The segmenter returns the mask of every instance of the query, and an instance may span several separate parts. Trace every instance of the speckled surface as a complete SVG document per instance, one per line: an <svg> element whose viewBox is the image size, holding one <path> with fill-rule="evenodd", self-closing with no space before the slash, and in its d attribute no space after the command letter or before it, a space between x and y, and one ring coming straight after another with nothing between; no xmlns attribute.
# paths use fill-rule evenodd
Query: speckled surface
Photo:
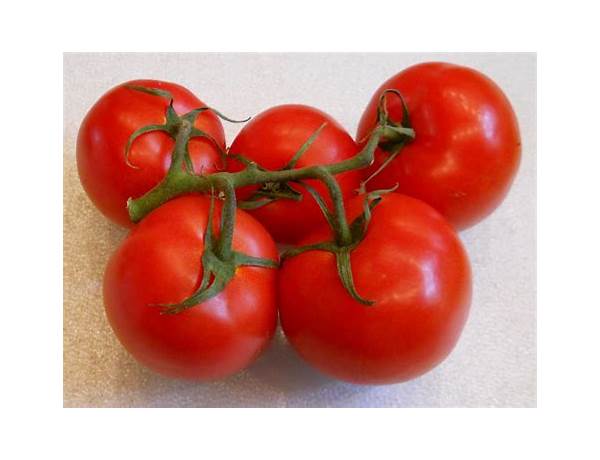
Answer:
<svg viewBox="0 0 600 460"><path fill-rule="evenodd" d="M532 407L536 406L536 98L536 67L535 54L483 54L461 54L101 54L66 54L64 60L64 407ZM388 77L410 64L425 60L446 60L475 67L496 80L511 99L520 122L523 145L523 161L512 191L501 207L485 222L461 234L470 256L474 274L474 295L471 313L460 342L449 358L435 370L413 381L397 385L369 387L339 383L318 374L303 363L288 346L280 332L269 349L252 367L226 380L208 384L169 380L142 368L122 349L107 324L102 303L102 278L105 262L127 232L105 220L88 200L78 180L74 156L77 129L86 111L103 92L122 81L141 77L171 80L185 85L205 101L233 117L252 115L272 105L293 102L312 104L332 114L354 135L358 119L372 92ZM228 143L234 137L240 126L225 125Z"/></svg>

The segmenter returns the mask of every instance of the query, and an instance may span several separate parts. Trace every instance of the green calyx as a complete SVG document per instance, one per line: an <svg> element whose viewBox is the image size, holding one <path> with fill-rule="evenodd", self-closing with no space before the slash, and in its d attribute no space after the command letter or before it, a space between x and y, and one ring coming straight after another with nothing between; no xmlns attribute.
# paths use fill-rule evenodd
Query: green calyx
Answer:
<svg viewBox="0 0 600 460"><path fill-rule="evenodd" d="M162 97L168 100L168 105L166 109L165 120L164 124L155 124L142 127L135 131L129 138L125 148L125 160L128 166L139 170L139 167L130 162L129 157L131 148L135 140L142 135L152 132L160 131L165 133L177 141L177 135L182 127L187 124L191 127L186 136L186 147L181 157L186 169L189 173L194 174L193 164L187 148L187 143L190 139L202 137L208 139L217 149L224 163L226 160L226 153L221 145L209 134L195 127L194 125L199 115L204 112L209 111L213 113L220 118L229 122L236 123L242 123L248 121L250 118L242 120L235 120L228 117L216 110L206 106L195 109L183 115L179 116L174 109L173 104L173 96L167 91L158 89L132 85L128 85L127 88L153 95Z"/></svg>
<svg viewBox="0 0 600 460"><path fill-rule="evenodd" d="M384 127L382 139L379 146L384 150L391 153L395 152L415 138L415 133L412 127L407 105L403 97L399 91L394 89L385 89L380 97L377 114L378 124ZM398 97L402 106L402 120L398 122L393 121L389 116L386 100L388 94Z"/></svg>
<svg viewBox="0 0 600 460"><path fill-rule="evenodd" d="M363 207L363 212L349 225L350 235L350 240L344 244L340 244L337 240L321 242L290 249L286 251L282 254L282 260L310 251L325 251L330 252L335 256L338 275L342 284L351 297L358 302L367 306L371 306L376 302L364 298L357 292L353 277L351 262L351 253L362 241L366 236L373 209L379 204L383 195L393 191L396 188L391 189L374 191L365 195ZM331 217L330 212L321 200L317 200L329 224L336 234L336 223Z"/></svg>
<svg viewBox="0 0 600 460"><path fill-rule="evenodd" d="M377 115L378 126L382 128L382 135L379 145L380 149L388 153L388 156L378 169L362 182L359 189L359 193L365 193L367 183L379 174L396 158L403 148L407 144L414 140L416 135L411 123L408 108L404 99L400 92L394 89L385 89L382 94L379 101ZM402 120L398 122L393 121L389 116L387 108L386 97L387 93L393 95L399 98L402 105Z"/></svg>
<svg viewBox="0 0 600 460"><path fill-rule="evenodd" d="M163 314L176 314L202 303L217 295L224 290L228 283L235 275L237 268L244 266L252 266L268 268L278 268L278 262L268 259L254 257L232 250L232 244L235 215L235 194L233 200L229 200L225 204L222 211L219 235L215 237L213 230L214 205L215 197L213 192L211 196L207 225L204 236L204 250L201 258L203 270L202 278L199 286L195 293L181 302L172 304L163 304L155 305L161 308ZM224 194L229 198L228 193L233 193L232 189Z"/></svg>
<svg viewBox="0 0 600 460"><path fill-rule="evenodd" d="M302 201L302 194L290 186L289 182L266 182L248 199L238 203L239 208L247 210L256 209L280 199L286 199L296 201ZM288 162L280 171L292 170L302 156L311 146L315 141L321 132L327 125L326 121L308 138ZM235 155L235 158L247 165L251 162L241 155ZM256 163L256 167L263 171L268 171Z"/></svg>
<svg viewBox="0 0 600 460"><path fill-rule="evenodd" d="M245 210L251 210L256 209L281 199L285 199L295 201L302 201L302 194L293 189L288 183L265 183L262 187L253 194L249 199L238 202L238 207Z"/></svg>
<svg viewBox="0 0 600 460"><path fill-rule="evenodd" d="M384 96L381 98L377 124L360 152L353 157L333 164L296 167L298 161L315 141L326 124L319 127L305 142L283 168L271 171L240 155L229 155L214 138L194 126L197 118L203 112L209 110L226 121L237 122L208 107L201 107L180 116L175 113L172 96L165 91L139 87L130 88L168 99L164 124L145 126L135 131L131 136L125 150L125 158L129 165L129 153L132 145L138 137L153 131L163 131L176 140L169 170L161 182L142 197L128 200L127 206L131 221L138 222L153 210L177 196L193 193L211 193L211 201L202 257L203 276L195 293L181 302L159 305L165 314L175 314L202 303L220 293L234 276L238 267L251 266L277 268L277 261L253 257L232 250L232 245L236 208L254 209L279 199L301 200L304 195L298 190L303 187L318 204L333 232L333 240L287 250L281 258L288 258L310 250L324 250L335 254L338 274L343 285L351 297L365 305L373 305L373 301L361 297L355 288L351 264L351 253L361 242L367 233L372 210L389 190L367 193L362 214L349 224L347 220L342 193L334 175L366 167L373 163L377 146L403 145L414 138L406 106L400 94L394 90L387 90L401 98L405 114L401 124L394 123L387 115ZM205 137L217 147L225 165L220 171L210 174L194 171L188 148L189 140L196 137ZM224 200L218 237L212 233L215 191ZM255 185L260 187L250 199L237 203L234 189ZM329 192L331 210L315 188L308 184L306 180L320 180ZM228 172L224 169L228 158L236 158L245 167L239 172Z"/></svg>

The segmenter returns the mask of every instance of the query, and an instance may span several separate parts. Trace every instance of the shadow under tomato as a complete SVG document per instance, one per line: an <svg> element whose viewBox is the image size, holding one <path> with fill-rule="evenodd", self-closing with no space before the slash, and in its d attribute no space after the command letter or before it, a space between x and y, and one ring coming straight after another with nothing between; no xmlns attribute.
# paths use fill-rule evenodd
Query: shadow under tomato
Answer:
<svg viewBox="0 0 600 460"><path fill-rule="evenodd" d="M420 379L402 384L377 386L357 385L341 382L320 374L301 360L287 342L281 331L278 331L269 349L250 367L226 379L212 382L200 382L172 379L158 375L138 364L122 348L117 354L116 371L112 378L113 382L106 382L106 399L112 407L211 407L215 408L232 407L395 407L436 406L436 395L439 391L437 378L424 378L431 381L423 385Z"/></svg>
<svg viewBox="0 0 600 460"><path fill-rule="evenodd" d="M280 390L288 392L291 391L307 391L307 389L314 389L336 382L313 369L299 357L287 341L281 329L278 329L269 347L254 364L249 367L246 371L249 377L259 380Z"/></svg>

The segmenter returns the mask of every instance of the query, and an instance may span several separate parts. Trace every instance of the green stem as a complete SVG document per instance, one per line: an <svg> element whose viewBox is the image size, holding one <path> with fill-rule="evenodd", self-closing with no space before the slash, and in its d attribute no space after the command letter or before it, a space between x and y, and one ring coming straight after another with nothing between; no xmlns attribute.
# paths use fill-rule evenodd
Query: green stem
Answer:
<svg viewBox="0 0 600 460"><path fill-rule="evenodd" d="M315 171L314 177L322 180L327 187L329 191L334 208L334 230L336 242L342 246L345 246L350 244L352 240L351 234L346 217L343 200L343 196L339 185L332 174L323 167L319 167Z"/></svg>
<svg viewBox="0 0 600 460"><path fill-rule="evenodd" d="M181 119L181 124L179 125L175 139L175 145L171 163L169 170L169 174L175 172L180 172L185 158L187 154L188 145L193 126L188 120Z"/></svg>
<svg viewBox="0 0 600 460"><path fill-rule="evenodd" d="M394 144L401 143L405 143L407 138L414 139L415 133L413 129L408 127L398 126L385 126L382 135L386 143Z"/></svg>
<svg viewBox="0 0 600 460"><path fill-rule="evenodd" d="M375 177L381 173L396 157L400 153L401 149L400 148L387 157L385 161L381 164L377 170L371 174L364 180L360 184L359 190L358 188L359 193L366 193L366 185Z"/></svg>
<svg viewBox="0 0 600 460"><path fill-rule="evenodd" d="M217 256L222 260L229 260L232 254L232 246L235 223L236 211L236 200L235 189L229 181L223 180L220 185L220 189L224 194L224 203L222 207L221 216L219 240L217 246Z"/></svg>
<svg viewBox="0 0 600 460"><path fill-rule="evenodd" d="M271 182L288 182L314 178L324 174L335 175L348 171L365 167L372 163L374 158L374 152L382 135L383 127L376 128L364 148L354 157L337 163L326 165L308 166L303 168L275 171L264 171L251 164L243 170L235 173L223 172L214 173L206 176L187 174L181 170L181 163L187 147L187 140L183 143L185 129L182 123L176 137L176 152L169 172L163 181L142 197L128 200L128 208L130 217L133 222L138 222L154 209L171 199L182 194L208 192L214 184L229 183L234 188ZM179 160L179 169L172 164ZM177 153L181 154L181 158L177 157Z"/></svg>

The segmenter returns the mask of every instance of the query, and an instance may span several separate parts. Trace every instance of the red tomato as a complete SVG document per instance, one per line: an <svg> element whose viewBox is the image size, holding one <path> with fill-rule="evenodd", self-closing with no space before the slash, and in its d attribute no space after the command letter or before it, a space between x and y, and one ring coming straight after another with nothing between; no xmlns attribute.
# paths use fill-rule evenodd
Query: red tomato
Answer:
<svg viewBox="0 0 600 460"><path fill-rule="evenodd" d="M376 303L372 306L364 306L350 297L338 277L335 258L330 252L311 251L286 259L280 271L278 295L281 324L290 343L305 360L323 372L339 379L355 383L376 384L401 382L415 377L433 368L447 356L456 343L467 318L471 295L471 278L468 258L455 232L437 211L419 200L391 192L374 208L366 236L351 254L352 272L358 294ZM301 242L302 245L331 239L330 229L323 227ZM359 195L348 203L348 216L353 219L361 213L364 197Z"/></svg>
<svg viewBox="0 0 600 460"><path fill-rule="evenodd" d="M151 80L137 80L121 84L104 94L88 112L80 128L77 141L77 162L80 179L86 192L94 204L106 216L122 226L132 226L127 213L126 204L128 198L141 196L161 181L170 166L174 140L163 132L149 132L137 138L130 149L129 160L137 169L125 164L125 149L130 135L143 126L154 124L164 124L168 99L127 88L127 84L170 91L174 99L174 109L180 115L205 105L188 90L176 84ZM220 163L219 149L205 138L195 138L190 141L189 152L196 172L213 172ZM203 112L198 118L194 126L210 134L223 148L225 144L223 129L220 120L211 112Z"/></svg>
<svg viewBox="0 0 600 460"><path fill-rule="evenodd" d="M398 155L368 186L369 191L399 185L397 191L421 199L436 208L459 230L475 224L491 213L503 200L511 185L520 161L521 144L517 120L508 99L493 81L473 69L445 63L425 63L410 67L389 79L374 94L360 121L357 138L362 140L375 126L378 100L385 89L398 89L406 100L412 125L416 133L416 139L402 150ZM390 118L395 121L402 120L402 107L398 97L386 95ZM375 162L366 172L365 178L378 168L389 155L378 149Z"/></svg>
<svg viewBox="0 0 600 460"><path fill-rule="evenodd" d="M315 108L303 105L282 105L265 110L247 123L235 139L229 150L231 154L240 154L269 170L275 170L283 168L306 141L323 123L327 123L314 142L296 164L296 168L319 164L328 164L338 162L352 157L358 153L358 147L350 136L339 123L325 113ZM249 212L265 226L278 242L292 243L325 221L317 204L308 192L301 187L292 185L294 189L302 193L302 201L281 199ZM349 197L359 184L360 174L357 170L335 176L344 196ZM318 179L305 181L313 187L330 203L329 195L326 189ZM247 187L238 191L238 199L247 199L256 191L258 187ZM230 159L228 170L237 171L242 169L241 163Z"/></svg>
<svg viewBox="0 0 600 460"><path fill-rule="evenodd" d="M196 196L186 196L172 200L149 214L128 236L109 261L104 278L104 297L107 317L116 335L125 348L141 363L157 372L173 377L204 380L221 378L239 371L254 361L270 341L276 326L276 269L244 266L238 268L234 277L222 292L205 302L173 315L161 314L160 308L152 305L180 302L192 295L199 287L202 274L201 257L209 207L209 198ZM233 241L234 250L253 256L277 260L276 246L267 232L255 219L238 209ZM220 215L221 205L219 201L215 205L215 217Z"/></svg>

